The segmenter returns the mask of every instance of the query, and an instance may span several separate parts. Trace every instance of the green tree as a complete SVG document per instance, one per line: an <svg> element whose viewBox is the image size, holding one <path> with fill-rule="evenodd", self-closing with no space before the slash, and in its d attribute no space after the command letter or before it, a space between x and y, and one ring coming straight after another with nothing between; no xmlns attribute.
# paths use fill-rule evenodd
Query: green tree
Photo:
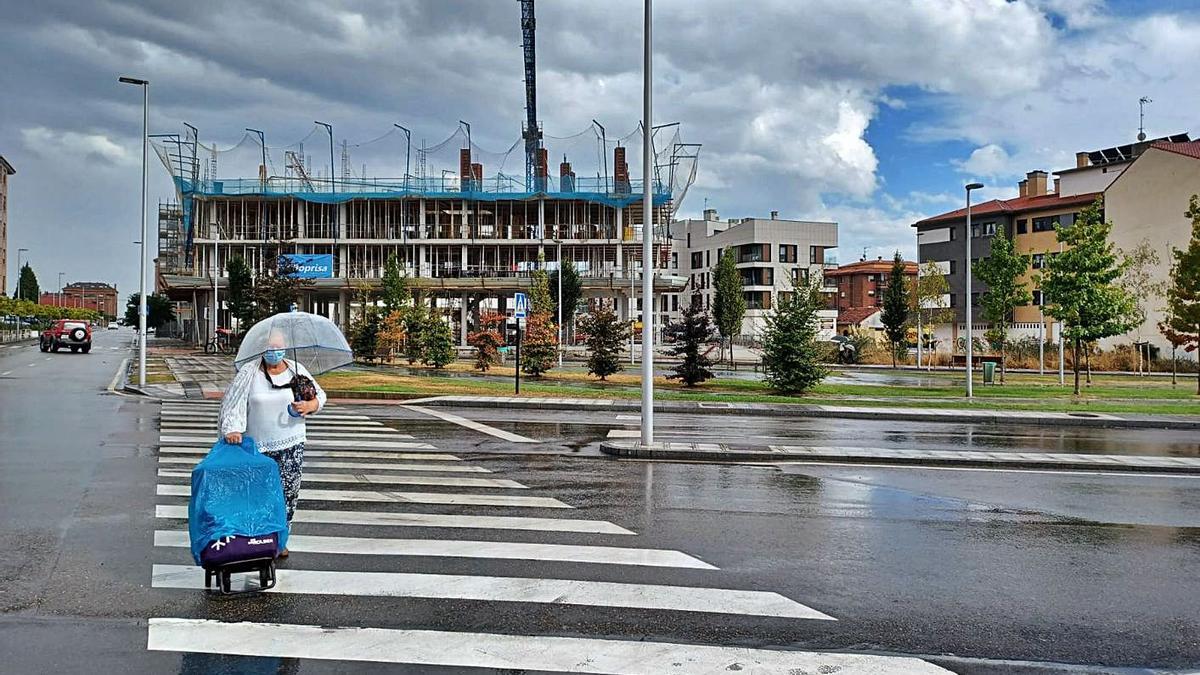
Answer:
<svg viewBox="0 0 1200 675"><path fill-rule="evenodd" d="M363 291L360 296L361 312L351 331L351 346L355 357L368 361L377 359L379 354L379 336L381 329L382 319L380 310L371 301L369 293Z"/></svg>
<svg viewBox="0 0 1200 675"><path fill-rule="evenodd" d="M256 319L256 312L252 274L243 256L237 255L232 257L227 261L226 268L228 279L228 290L225 300L233 317L239 322L239 332L243 333L251 327Z"/></svg>
<svg viewBox="0 0 1200 675"><path fill-rule="evenodd" d="M683 312L681 320L668 325L665 332L667 336L675 338L668 354L675 357L683 357L666 378L681 380L687 387L692 387L716 376L709 368L714 364L704 351L704 346L714 338L714 328L707 312L703 308L700 294L695 294Z"/></svg>
<svg viewBox="0 0 1200 675"><path fill-rule="evenodd" d="M540 267L531 273L531 281L528 296L530 314L542 313L551 314L555 308L549 288L549 277L545 270Z"/></svg>
<svg viewBox="0 0 1200 675"><path fill-rule="evenodd" d="M424 343L424 349L423 362L438 369L443 368L455 359L455 347L450 326L437 312L431 311L426 316L425 324L421 332Z"/></svg>
<svg viewBox="0 0 1200 675"><path fill-rule="evenodd" d="M20 269L17 287L15 290L14 298L26 300L34 303L38 303L40 298L40 290L36 275L27 261Z"/></svg>
<svg viewBox="0 0 1200 675"><path fill-rule="evenodd" d="M300 300L301 292L314 284L313 280L297 276L297 269L291 259L280 256L272 256L257 275L254 291L254 296L258 320L271 315L290 311L292 305Z"/></svg>
<svg viewBox="0 0 1200 675"><path fill-rule="evenodd" d="M1192 219L1191 235L1186 249L1172 248L1173 261L1167 293L1166 319L1159 324L1160 329L1173 345L1182 347L1190 353L1200 348L1200 195L1192 195L1186 216ZM1200 395L1200 375L1197 379L1197 394Z"/></svg>
<svg viewBox="0 0 1200 675"><path fill-rule="evenodd" d="M775 390L785 393L802 393L819 383L829 373L822 363L824 350L818 342L819 321L816 313L825 307L826 302L818 280L801 282L790 294L781 294L773 312L767 315L765 329L762 336L762 344L765 380Z"/></svg>
<svg viewBox="0 0 1200 675"><path fill-rule="evenodd" d="M1142 367L1143 350L1141 344L1143 340L1142 330L1147 318L1152 300L1163 295L1167 285L1153 273L1161 265L1161 259L1157 250L1148 239L1144 239L1130 250L1121 250L1120 254L1125 266L1125 270L1120 283L1133 301L1133 316L1135 323L1139 373ZM1148 366L1149 353L1145 354Z"/></svg>
<svg viewBox="0 0 1200 675"><path fill-rule="evenodd" d="M400 267L397 256L393 254L387 259L382 279L382 289L381 298L388 313L404 309L409 304L409 294L407 286L407 279Z"/></svg>
<svg viewBox="0 0 1200 675"><path fill-rule="evenodd" d="M429 323L428 319L429 309L423 298L415 298L413 306L404 313L405 333L405 356L410 366L418 361L425 362L425 351L426 341L424 332Z"/></svg>
<svg viewBox="0 0 1200 675"><path fill-rule="evenodd" d="M884 326L886 336L891 346L893 368L897 367L896 354L899 346L905 342L909 316L909 299L908 286L905 276L906 265L899 251L896 251L882 303L881 321Z"/></svg>
<svg viewBox="0 0 1200 675"><path fill-rule="evenodd" d="M1074 394L1080 394L1081 349L1084 343L1123 333L1131 329L1134 322L1134 301L1119 283L1124 270L1123 262L1119 259L1109 238L1112 224L1102 219L1102 199L1098 199L1083 210L1071 226L1056 225L1057 240L1066 247L1062 253L1047 258L1046 269L1040 280L1046 303L1045 312L1064 324L1063 336L1072 341L1074 384Z"/></svg>
<svg viewBox="0 0 1200 675"><path fill-rule="evenodd" d="M919 336L923 349L927 350L930 357L927 362L932 367L932 353L936 348L935 329L937 325L952 322L954 318L954 313L946 299L950 291L949 283L936 262L929 261L920 267L917 277L911 280L911 309L914 315L919 318Z"/></svg>
<svg viewBox="0 0 1200 675"><path fill-rule="evenodd" d="M974 275L988 286L981 298L983 316L991 325L989 338L998 346L1002 358L1000 382L1005 383L1005 370L1004 357L1007 351L1008 332L1015 308L1030 303L1033 298L1027 287L1020 279L1029 268L1029 259L1016 252L1012 241L1000 229L993 238L989 255L974 264Z"/></svg>
<svg viewBox="0 0 1200 675"><path fill-rule="evenodd" d="M555 326L548 312L535 312L525 321L523 341L521 347L521 362L520 366L524 372L537 377L556 366L558 343Z"/></svg>
<svg viewBox="0 0 1200 675"><path fill-rule="evenodd" d="M622 370L621 352L624 342L629 336L629 326L618 318L612 310L606 307L600 307L580 319L579 326L586 336L586 343L588 350L588 372L603 381L609 376Z"/></svg>
<svg viewBox="0 0 1200 675"><path fill-rule="evenodd" d="M732 362L733 338L740 333L747 306L744 294L741 274L736 265L736 258L733 247L725 248L713 272L713 317L718 331L722 338L723 344L728 343L730 360Z"/></svg>
<svg viewBox="0 0 1200 675"><path fill-rule="evenodd" d="M582 296L582 281L575 263L571 259L567 258L562 261L561 267L562 283L562 315L564 323L568 326L572 324ZM558 292L560 270L556 270L549 275L548 284L556 318L560 300Z"/></svg>
<svg viewBox="0 0 1200 675"><path fill-rule="evenodd" d="M164 296L156 294L152 294L147 297L147 327L156 330L162 326L175 320L174 308L170 300ZM124 320L127 325L138 326L138 311L140 299L140 293L134 293L128 297Z"/></svg>

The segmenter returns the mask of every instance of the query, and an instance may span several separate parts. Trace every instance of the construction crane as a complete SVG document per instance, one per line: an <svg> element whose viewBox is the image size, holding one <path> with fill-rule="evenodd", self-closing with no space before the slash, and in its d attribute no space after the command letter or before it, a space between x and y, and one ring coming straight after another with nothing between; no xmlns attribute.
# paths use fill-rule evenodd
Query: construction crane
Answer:
<svg viewBox="0 0 1200 675"><path fill-rule="evenodd" d="M526 165L526 186L535 186L535 178L539 178L538 173L538 152L541 146L542 132L537 122L536 107L535 27L534 0L519 0L521 7L521 24L523 40L526 105L526 119L523 125L522 136L525 143ZM534 190L542 192L545 188L538 180Z"/></svg>

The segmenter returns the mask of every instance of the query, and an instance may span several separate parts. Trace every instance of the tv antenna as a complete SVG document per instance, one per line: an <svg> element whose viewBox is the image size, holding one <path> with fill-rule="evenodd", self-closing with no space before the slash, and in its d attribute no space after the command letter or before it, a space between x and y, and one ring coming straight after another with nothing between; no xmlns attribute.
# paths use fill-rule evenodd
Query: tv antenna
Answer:
<svg viewBox="0 0 1200 675"><path fill-rule="evenodd" d="M1147 137L1144 131L1144 115L1145 105L1154 102L1149 97L1144 96L1139 99L1139 132L1137 138L1139 142L1144 141Z"/></svg>

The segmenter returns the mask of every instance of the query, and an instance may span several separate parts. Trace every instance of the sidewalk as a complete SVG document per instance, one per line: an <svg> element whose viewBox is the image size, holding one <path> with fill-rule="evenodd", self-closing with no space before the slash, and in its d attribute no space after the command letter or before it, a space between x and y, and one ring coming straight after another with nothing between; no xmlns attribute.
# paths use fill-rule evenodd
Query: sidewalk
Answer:
<svg viewBox="0 0 1200 675"><path fill-rule="evenodd" d="M804 417L938 422L947 423L995 423L1052 426L1080 426L1106 428L1127 428L1200 430L1200 416L1135 416L1110 413L1085 413L1010 411L981 409L971 410L894 407L866 407L825 405L666 401L657 401L655 407L656 412L682 413L727 414L776 417ZM437 396L422 398L406 398L403 403L431 406L455 406L568 410L577 409L608 410L626 412L640 410L640 402L635 400L568 398L456 396Z"/></svg>
<svg viewBox="0 0 1200 675"><path fill-rule="evenodd" d="M755 448L732 448L723 444L705 444L663 443L645 447L635 441L606 441L601 444L601 451L609 455L644 459L728 462L801 462L814 463L907 465L949 467L1014 468L1050 470L1144 472L1200 475L1200 458L1152 456L1008 452L906 450L878 448L825 447L805 446L766 446Z"/></svg>

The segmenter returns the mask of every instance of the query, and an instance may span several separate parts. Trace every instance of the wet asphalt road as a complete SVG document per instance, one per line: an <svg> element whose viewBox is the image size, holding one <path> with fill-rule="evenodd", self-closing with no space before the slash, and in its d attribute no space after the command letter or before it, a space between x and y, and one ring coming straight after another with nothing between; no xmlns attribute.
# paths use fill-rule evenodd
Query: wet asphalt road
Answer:
<svg viewBox="0 0 1200 675"><path fill-rule="evenodd" d="M12 672L460 672L450 668L405 668L338 661L295 661L146 651L146 619L153 616L659 640L685 643L918 654L961 673L1059 672L1061 663L1089 673L1107 667L1200 668L1200 478L790 465L771 467L620 461L598 456L598 443L612 428L637 428L612 414L522 411L520 422L497 410L455 409L455 414L543 441L517 445L394 406L356 406L423 441L575 506L572 517L610 521L638 532L636 546L681 550L719 567L719 571L630 568L614 570L578 563L521 562L520 575L770 590L836 617L836 623L675 612L666 620L655 611L517 603L279 594L222 603L194 592L150 588L150 563L189 564L186 550L153 548L154 504L187 502L153 496L157 477L158 404L104 392L124 356L128 332L100 332L92 355L41 355L35 347L1 350L0 401L0 650ZM1196 455L1197 441L1186 434L1045 429L663 415L658 434L696 440L761 436L798 442L932 448L974 448ZM503 560L355 555L355 570L513 575ZM613 536L477 530L471 539L628 546ZM316 525L304 532L355 537L398 536L367 526ZM345 569L341 555L305 554L303 569ZM406 528L405 537L444 536L423 528ZM530 509L521 515L550 517L549 510ZM457 513L450 505L424 511Z"/></svg>

